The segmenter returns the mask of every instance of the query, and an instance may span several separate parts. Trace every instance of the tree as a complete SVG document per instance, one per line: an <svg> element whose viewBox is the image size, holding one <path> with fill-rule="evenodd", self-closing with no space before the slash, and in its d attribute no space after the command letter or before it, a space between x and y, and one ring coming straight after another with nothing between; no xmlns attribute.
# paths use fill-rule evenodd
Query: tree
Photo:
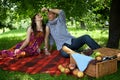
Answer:
<svg viewBox="0 0 120 80"><path fill-rule="evenodd" d="M81 24L85 25L85 26L89 26L89 24L87 25L85 24L90 22L98 23L95 25L95 28L97 24L102 24L101 23L101 20L103 24L104 23L108 16L108 13L107 13L109 10L109 4L111 0L1 0L0 3L0 11L1 9L0 14L0 22L6 25L10 22L6 23L3 22L10 16L12 17L10 17L11 21L11 24L16 22L13 22L16 20L17 22L23 19L29 18L36 13L40 12L40 10L42 7L55 8L63 9L65 11L67 20L69 20L70 17L73 17L75 21L77 21ZM87 19L82 19L85 17L87 17ZM92 26L93 28L93 25L91 25Z"/></svg>
<svg viewBox="0 0 120 80"><path fill-rule="evenodd" d="M119 47L120 33L120 3L119 5L120 1L120 0L112 0L111 8L110 13L110 20L109 33L109 37L107 45L107 47L112 48L118 48Z"/></svg>

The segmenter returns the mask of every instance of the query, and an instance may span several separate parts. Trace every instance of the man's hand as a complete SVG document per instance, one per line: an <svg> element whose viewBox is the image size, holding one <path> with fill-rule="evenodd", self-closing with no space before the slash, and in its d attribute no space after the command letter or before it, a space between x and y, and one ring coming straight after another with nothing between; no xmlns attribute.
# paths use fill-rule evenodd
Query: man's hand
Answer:
<svg viewBox="0 0 120 80"><path fill-rule="evenodd" d="M49 51L45 50L45 55L51 55Z"/></svg>
<svg viewBox="0 0 120 80"><path fill-rule="evenodd" d="M45 12L49 10L45 7L44 6L41 10L41 12Z"/></svg>
<svg viewBox="0 0 120 80"><path fill-rule="evenodd" d="M47 48L44 48L45 55L50 55L50 53Z"/></svg>

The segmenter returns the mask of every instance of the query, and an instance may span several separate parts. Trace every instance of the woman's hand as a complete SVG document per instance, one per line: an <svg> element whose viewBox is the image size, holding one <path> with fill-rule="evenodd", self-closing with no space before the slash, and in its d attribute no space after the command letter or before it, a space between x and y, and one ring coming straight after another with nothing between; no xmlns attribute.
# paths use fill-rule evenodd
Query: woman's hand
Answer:
<svg viewBox="0 0 120 80"><path fill-rule="evenodd" d="M15 55L21 51L20 49L15 49L14 52L14 56L17 56Z"/></svg>

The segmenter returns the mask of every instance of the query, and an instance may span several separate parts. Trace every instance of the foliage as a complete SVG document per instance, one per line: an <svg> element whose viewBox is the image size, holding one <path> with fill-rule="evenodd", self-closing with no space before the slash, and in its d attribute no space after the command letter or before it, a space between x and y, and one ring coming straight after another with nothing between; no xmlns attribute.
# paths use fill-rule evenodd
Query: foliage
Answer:
<svg viewBox="0 0 120 80"><path fill-rule="evenodd" d="M70 20L70 16L71 17L75 19L75 21L81 22L79 21L83 21L87 26L89 28L88 26L94 26L94 25L90 25L88 24L93 24L94 21L95 25L99 24L104 24L104 22L109 20L109 12L111 1L112 0L28 0L1 0L0 3L0 19L1 17L0 24L0 28L2 28L7 27L11 29L14 28L18 28L23 25L21 25L21 20L26 19L27 19L27 27L29 23L28 20L29 17L30 19L33 15L34 14L40 12L40 9L43 7L52 8L56 8L63 9L65 11L67 20ZM93 21L90 20L93 19Z"/></svg>

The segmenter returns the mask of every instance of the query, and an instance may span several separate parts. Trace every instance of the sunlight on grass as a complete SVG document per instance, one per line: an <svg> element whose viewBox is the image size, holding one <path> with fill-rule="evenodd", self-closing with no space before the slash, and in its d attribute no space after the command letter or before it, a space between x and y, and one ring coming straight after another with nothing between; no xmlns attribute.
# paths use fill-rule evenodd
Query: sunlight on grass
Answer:
<svg viewBox="0 0 120 80"><path fill-rule="evenodd" d="M99 45L100 44L102 46L106 46L107 41L108 37L108 30L95 30L91 31L83 30L69 30L69 31L71 34L72 35L76 37L80 37L80 36L88 34L89 35L94 39L95 39L96 43L97 41Z"/></svg>
<svg viewBox="0 0 120 80"><path fill-rule="evenodd" d="M0 38L7 37L21 37L25 35L26 34L26 30L25 29L22 29L18 30L14 30L6 32L2 34L1 34Z"/></svg>
<svg viewBox="0 0 120 80"><path fill-rule="evenodd" d="M6 32L0 35L0 43L1 47L0 45L0 50L7 49L8 49L19 42L25 39L26 35L26 30L22 29L18 30L14 30ZM8 44L9 44L9 45L8 46Z"/></svg>
<svg viewBox="0 0 120 80"><path fill-rule="evenodd" d="M6 32L0 35L0 45L2 45L2 47L0 47L0 50L5 49L7 49L11 47L17 43L25 39L26 37L26 29L22 29L18 30L14 30ZM68 28L68 29L72 36L73 34L74 37L78 37L86 34L90 35L94 40L95 38L96 43L97 41L99 45L100 44L102 47L106 46L107 41L108 37L108 30L97 30L89 31L81 29L72 29Z"/></svg>

